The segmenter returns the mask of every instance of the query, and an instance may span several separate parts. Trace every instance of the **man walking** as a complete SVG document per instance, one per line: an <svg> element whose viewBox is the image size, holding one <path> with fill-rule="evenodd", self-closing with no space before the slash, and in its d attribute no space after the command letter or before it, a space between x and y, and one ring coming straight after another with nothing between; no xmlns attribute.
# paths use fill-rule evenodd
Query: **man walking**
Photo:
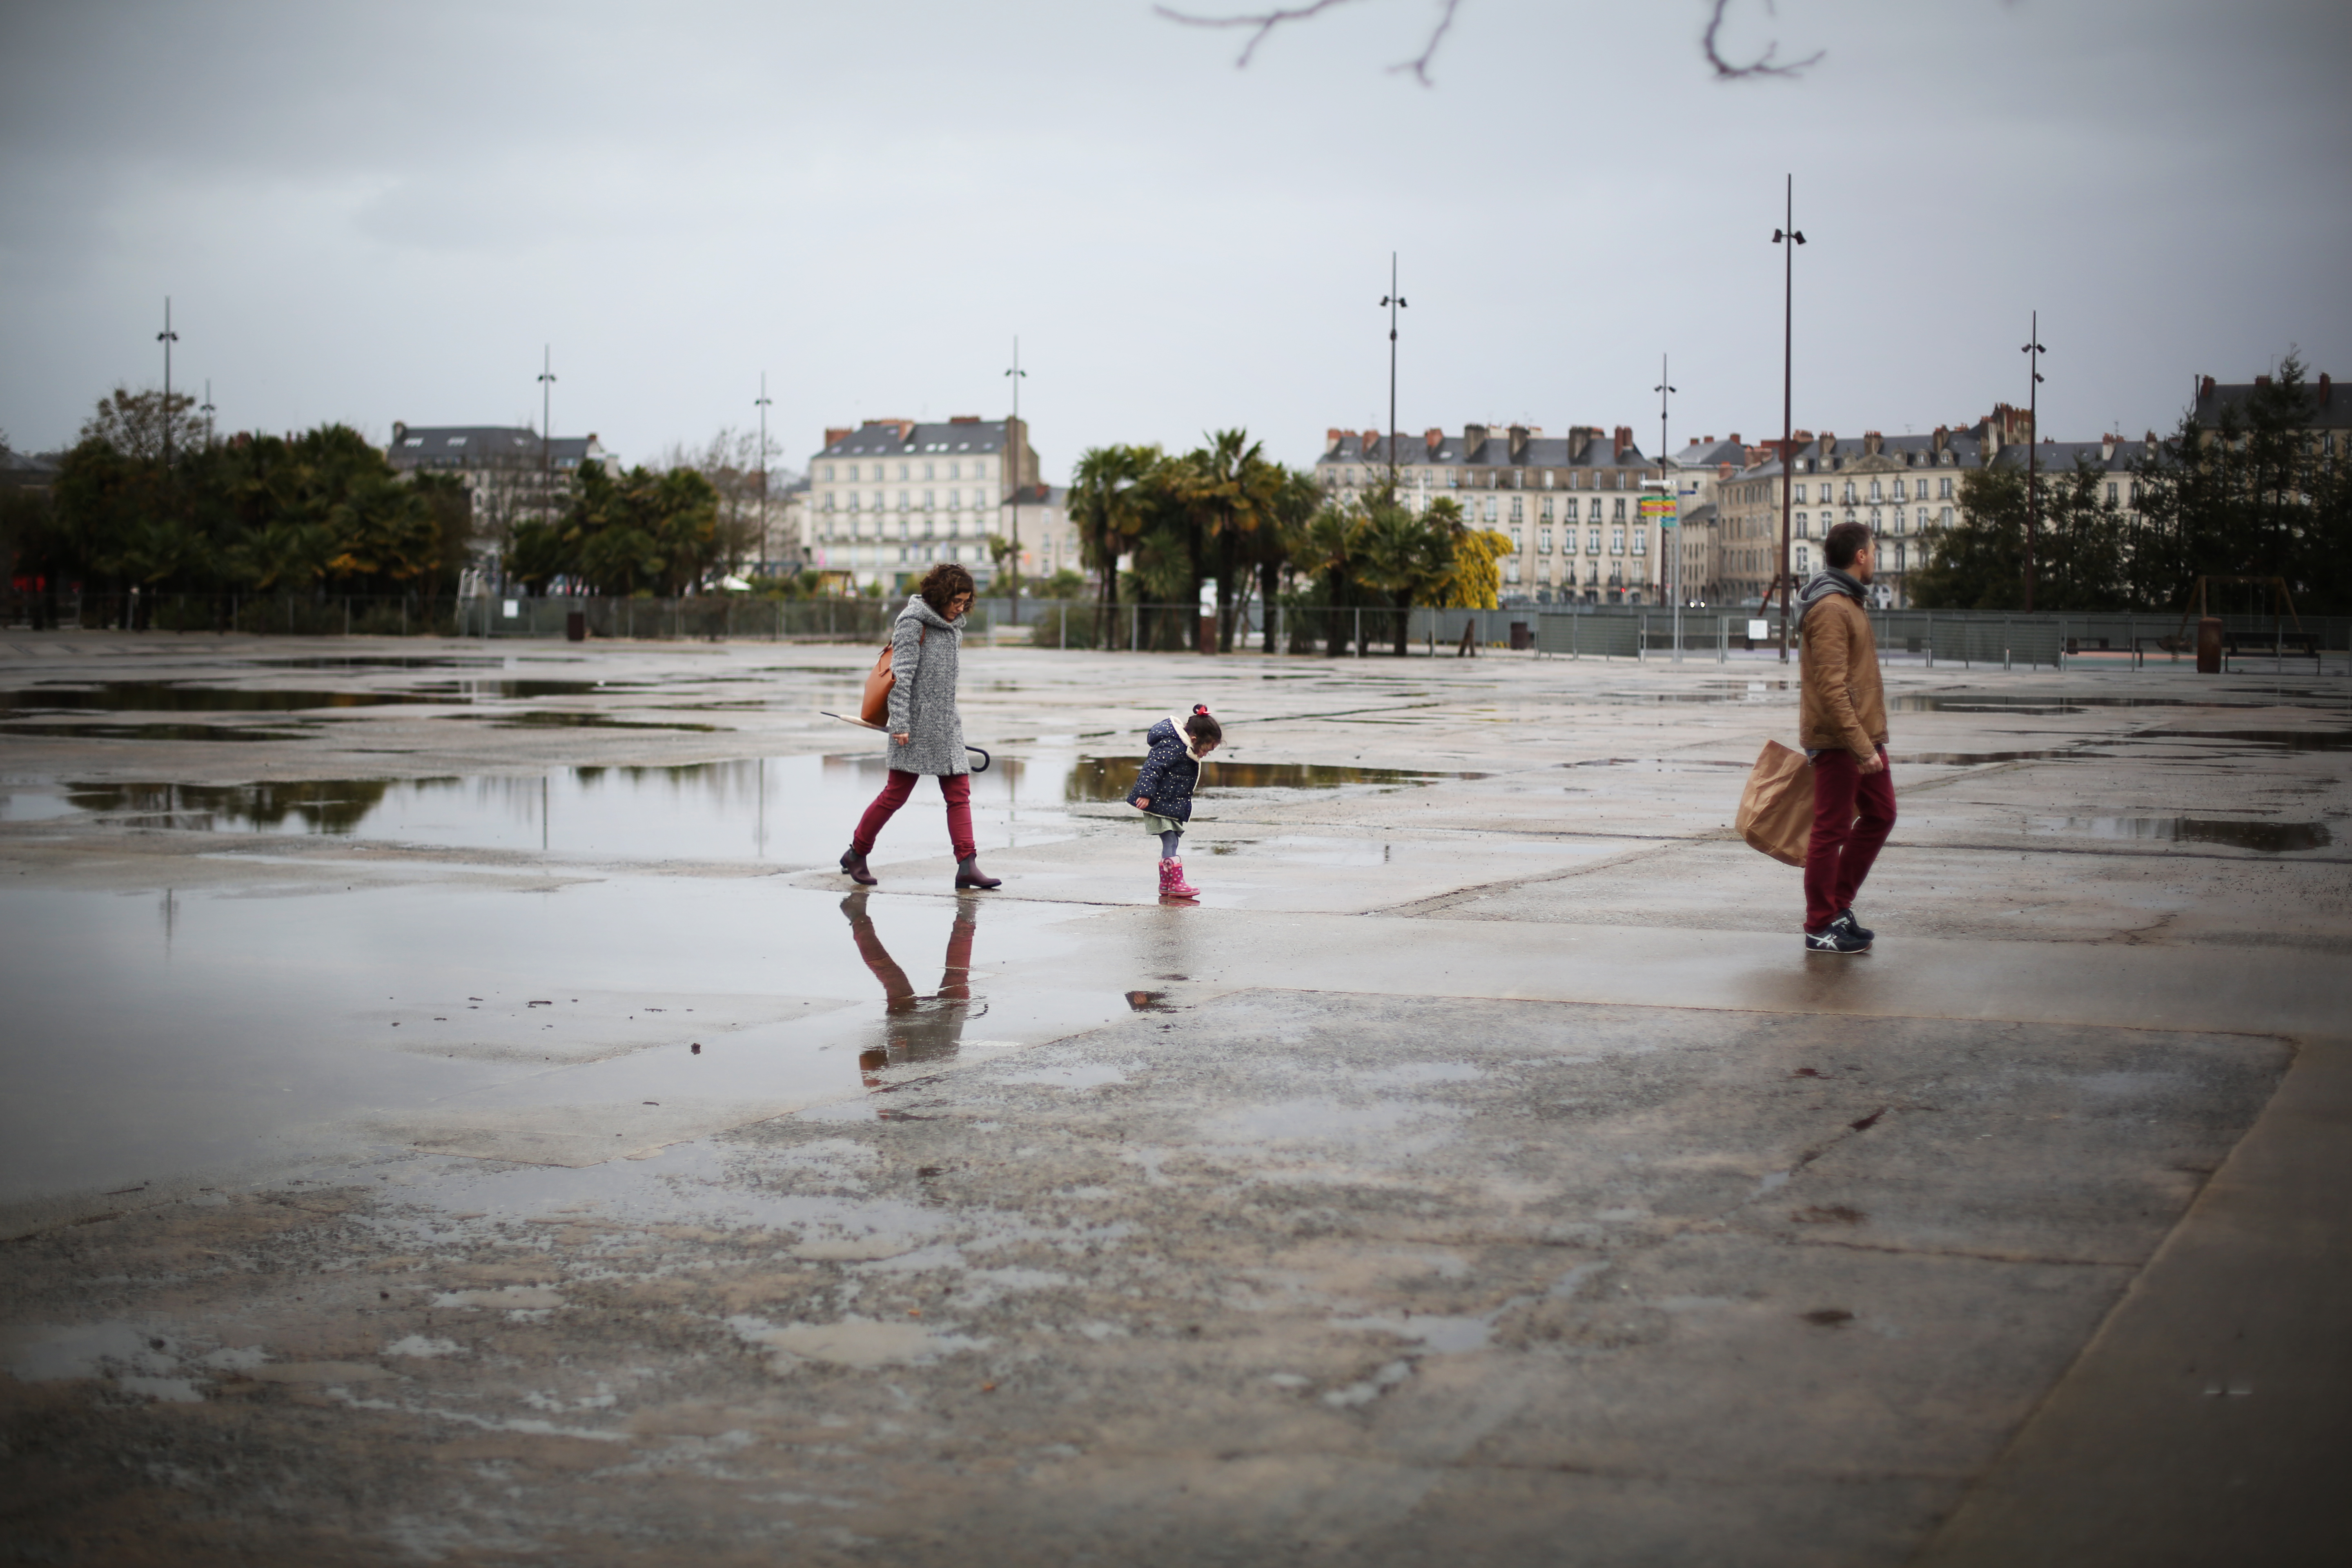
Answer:
<svg viewBox="0 0 2352 1568"><path fill-rule="evenodd" d="M1874 571L1872 539L1866 527L1850 521L1832 528L1823 542L1826 565L1796 595L1801 638L1801 742L1812 763L1815 813L1804 870L1805 946L1808 952L1846 955L1868 951L1874 935L1854 919L1853 902L1896 819L1895 793L1885 757L1887 735L1885 700L1864 595Z"/></svg>

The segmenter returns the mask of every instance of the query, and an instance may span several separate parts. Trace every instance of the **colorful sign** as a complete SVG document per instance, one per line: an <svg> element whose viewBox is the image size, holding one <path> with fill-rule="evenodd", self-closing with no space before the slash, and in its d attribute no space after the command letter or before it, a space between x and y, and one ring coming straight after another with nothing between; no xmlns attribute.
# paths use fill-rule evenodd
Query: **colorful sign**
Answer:
<svg viewBox="0 0 2352 1568"><path fill-rule="evenodd" d="M1640 504L1640 517L1644 523L1654 523L1663 528L1674 528L1678 526L1678 500L1672 495L1654 493L1643 495Z"/></svg>

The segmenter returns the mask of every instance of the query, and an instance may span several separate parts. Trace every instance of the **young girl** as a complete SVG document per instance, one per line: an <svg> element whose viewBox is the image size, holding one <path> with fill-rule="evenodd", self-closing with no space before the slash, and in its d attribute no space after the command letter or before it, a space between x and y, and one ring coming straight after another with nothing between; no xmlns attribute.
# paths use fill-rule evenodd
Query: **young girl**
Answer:
<svg viewBox="0 0 2352 1568"><path fill-rule="evenodd" d="M1150 750L1127 800L1141 811L1148 829L1160 841L1160 891L1163 897L1194 898L1198 890L1185 882L1177 849L1192 808L1192 795L1199 778L1201 763L1222 742L1222 728L1203 705L1195 707L1181 726L1173 716L1160 719L1146 733Z"/></svg>

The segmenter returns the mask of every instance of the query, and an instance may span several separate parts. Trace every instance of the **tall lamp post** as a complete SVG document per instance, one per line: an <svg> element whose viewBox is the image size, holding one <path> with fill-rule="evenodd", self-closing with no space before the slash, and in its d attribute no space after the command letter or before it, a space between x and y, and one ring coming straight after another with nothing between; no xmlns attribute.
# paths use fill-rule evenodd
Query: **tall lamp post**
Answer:
<svg viewBox="0 0 2352 1568"><path fill-rule="evenodd" d="M537 379L542 388L542 483L541 504L542 521L551 510L552 494L551 444L551 388L557 378L551 370L551 345L543 345L543 370Z"/></svg>
<svg viewBox="0 0 2352 1568"><path fill-rule="evenodd" d="M1807 243L1804 236L1793 226L1793 174L1786 179L1784 226L1774 231L1773 242L1784 247L1784 426L1781 445L1781 529L1776 584L1781 595L1780 659L1785 665L1789 658L1792 599L1790 567L1791 475L1793 471L1792 402L1793 299L1793 253L1796 247Z"/></svg>
<svg viewBox="0 0 2352 1568"><path fill-rule="evenodd" d="M2047 350L2038 341L2038 310L2032 313L2029 342L2021 351L2028 354L2031 372L2029 394L2029 458L2028 514L2025 539L2023 595L2023 612L2033 614L2035 591L2035 546L2038 523L2038 388L2044 379L2038 369L2039 356Z"/></svg>
<svg viewBox="0 0 2352 1568"><path fill-rule="evenodd" d="M172 461L172 444L173 416L171 387L172 345L179 340L171 324L171 299L167 296L165 301L165 320L163 331L157 334L157 340L163 344L163 450L164 467L168 469Z"/></svg>
<svg viewBox="0 0 2352 1568"><path fill-rule="evenodd" d="M760 395L754 403L759 411L760 426L759 437L760 479L759 493L761 549L764 566L769 542L768 486L769 455L767 431L767 411L772 402L765 390L765 374L761 372Z"/></svg>
<svg viewBox="0 0 2352 1568"><path fill-rule="evenodd" d="M1398 289L1397 253L1391 252L1391 290L1380 303L1390 314L1389 340L1391 351L1389 398L1388 461L1391 499L1393 503L1397 479L1398 459L1398 438L1396 412L1398 332L1397 311L1408 306Z"/></svg>
<svg viewBox="0 0 2352 1568"><path fill-rule="evenodd" d="M214 445L215 440L214 419L216 410L211 398L208 377L205 382L205 400L198 410L205 416L205 441L208 448Z"/></svg>
<svg viewBox="0 0 2352 1568"><path fill-rule="evenodd" d="M1019 415L1019 385L1027 374L1020 368L1017 334L1013 340L1013 366L1003 374L1012 381L1012 415L1007 432L1006 455L1010 468L1011 490L1012 596L1014 602L1013 613L1016 625L1019 617L1018 603L1021 579L1020 531L1019 527L1021 468L1020 450L1023 441Z"/></svg>
<svg viewBox="0 0 2352 1568"><path fill-rule="evenodd" d="M1654 390L1661 395L1661 437L1659 454L1661 493L1665 504L1659 518L1662 547L1671 539L1668 562L1668 590L1673 596L1674 658L1680 660L1683 599L1681 589L1681 553L1677 494L1669 472L1668 399L1678 390L1670 384L1669 356L1662 353L1662 381Z"/></svg>

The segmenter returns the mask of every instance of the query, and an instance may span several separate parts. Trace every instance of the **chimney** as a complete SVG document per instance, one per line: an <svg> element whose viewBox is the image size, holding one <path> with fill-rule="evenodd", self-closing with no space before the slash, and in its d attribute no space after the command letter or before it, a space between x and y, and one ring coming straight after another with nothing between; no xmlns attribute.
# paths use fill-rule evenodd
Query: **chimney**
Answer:
<svg viewBox="0 0 2352 1568"><path fill-rule="evenodd" d="M1477 457L1479 449L1487 438L1487 426L1478 424L1466 424L1464 429L1462 458L1466 462L1473 460Z"/></svg>
<svg viewBox="0 0 2352 1568"><path fill-rule="evenodd" d="M1442 428L1432 427L1425 430L1424 440L1428 456L1433 458L1442 445L1444 437Z"/></svg>
<svg viewBox="0 0 2352 1568"><path fill-rule="evenodd" d="M1339 427L1327 427L1327 455L1336 451L1346 433Z"/></svg>
<svg viewBox="0 0 2352 1568"><path fill-rule="evenodd" d="M1948 426L1939 425L1933 431L1931 439L1933 451L1938 456L1947 450L1948 445L1949 430Z"/></svg>
<svg viewBox="0 0 2352 1568"><path fill-rule="evenodd" d="M2269 387L2272 383L2272 377L2268 374L2258 374L2254 380L2254 384L2258 387Z"/></svg>
<svg viewBox="0 0 2352 1568"><path fill-rule="evenodd" d="M1515 425L1508 427L1507 433L1509 448L1509 458L1514 463L1519 462L1523 458L1528 443L1529 432L1524 425Z"/></svg>
<svg viewBox="0 0 2352 1568"><path fill-rule="evenodd" d="M2205 375L2201 380L2199 398L2200 402L2210 400L2214 396L2216 388L2215 377Z"/></svg>
<svg viewBox="0 0 2352 1568"><path fill-rule="evenodd" d="M2118 436L2112 434L2104 434L2101 445L2103 461L2112 461L2116 449L2121 439Z"/></svg>
<svg viewBox="0 0 2352 1568"><path fill-rule="evenodd" d="M952 416L948 422L951 425L974 425L982 422L979 416Z"/></svg>
<svg viewBox="0 0 2352 1568"><path fill-rule="evenodd" d="M1738 445L1741 443L1741 437L1739 432L1732 431L1727 437L1731 444Z"/></svg>
<svg viewBox="0 0 2352 1568"><path fill-rule="evenodd" d="M393 440L395 445L404 437L407 427L404 421L394 420L393 426ZM2322 376L2322 403L2326 401L2325 393L2326 377Z"/></svg>
<svg viewBox="0 0 2352 1568"><path fill-rule="evenodd" d="M1569 459L1571 464L1581 462L1585 458L1593 439L1599 432L1591 426L1570 426L1569 438Z"/></svg>
<svg viewBox="0 0 2352 1568"><path fill-rule="evenodd" d="M827 426L824 432L824 447L831 447L852 435L854 430L850 427Z"/></svg>
<svg viewBox="0 0 2352 1568"><path fill-rule="evenodd" d="M1821 455L1825 458L1831 458L1835 454L1837 447L1837 438L1832 432L1824 431L1820 437Z"/></svg>
<svg viewBox="0 0 2352 1568"><path fill-rule="evenodd" d="M2332 384L2331 376L2326 373L2323 373L2317 377L2316 391L2318 406L2325 408L2330 405Z"/></svg>
<svg viewBox="0 0 2352 1568"><path fill-rule="evenodd" d="M1613 447L1612 458L1622 461L1624 452L1632 444L1633 437L1631 428L1626 426L1616 426L1613 433Z"/></svg>
<svg viewBox="0 0 2352 1568"><path fill-rule="evenodd" d="M1360 437L1360 450L1366 461L1379 460L1382 454L1382 433L1377 430L1364 430Z"/></svg>
<svg viewBox="0 0 2352 1568"><path fill-rule="evenodd" d="M1865 456L1877 456L1882 452L1884 440L1883 432L1866 429L1864 438L1864 450Z"/></svg>

